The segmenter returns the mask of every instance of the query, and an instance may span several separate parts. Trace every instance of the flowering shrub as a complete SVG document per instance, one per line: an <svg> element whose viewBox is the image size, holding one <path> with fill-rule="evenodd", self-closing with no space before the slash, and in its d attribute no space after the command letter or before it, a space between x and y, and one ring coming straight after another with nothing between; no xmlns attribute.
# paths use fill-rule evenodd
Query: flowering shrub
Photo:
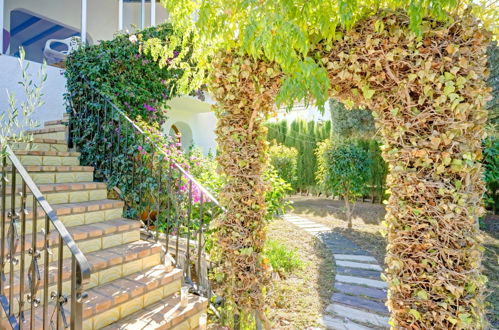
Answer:
<svg viewBox="0 0 499 330"><path fill-rule="evenodd" d="M72 94L68 97L90 97L91 93L86 90L88 84L106 95L133 120L140 116L146 123L163 123L166 118L166 111L168 107L165 102L177 95L177 81L183 76L183 71L177 68L162 66L150 55L142 51L142 44L150 39L161 40L165 43L173 32L170 24L165 24L143 30L134 35L119 34L111 41L102 41L97 45L82 48L72 53L67 60L65 75L67 79L68 89Z"/></svg>
<svg viewBox="0 0 499 330"><path fill-rule="evenodd" d="M204 156L199 148L191 148L187 156L191 173L201 184L216 196L221 190L224 183L225 177L221 171L216 161L212 155ZM267 208L266 219L270 221L276 216L282 215L290 204L285 198L292 189L291 185L279 176L278 171L273 168L273 166L269 166L263 176L264 180L268 183L269 187L265 197Z"/></svg>

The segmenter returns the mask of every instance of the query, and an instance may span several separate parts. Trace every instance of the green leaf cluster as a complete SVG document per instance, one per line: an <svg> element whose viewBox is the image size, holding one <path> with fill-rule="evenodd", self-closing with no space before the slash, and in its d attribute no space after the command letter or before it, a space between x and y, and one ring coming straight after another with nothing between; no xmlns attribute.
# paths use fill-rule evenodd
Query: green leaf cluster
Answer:
<svg viewBox="0 0 499 330"><path fill-rule="evenodd" d="M273 168L277 171L278 176L288 183L294 188L298 179L297 164L298 150L292 147L287 147L281 144L273 143L269 149L269 153L270 163Z"/></svg>
<svg viewBox="0 0 499 330"><path fill-rule="evenodd" d="M350 201L363 196L366 192L370 162L369 156L367 152L356 144L349 141L343 141L336 143L330 140L326 140L320 144L317 150L317 154L319 161L319 165L317 173L317 181L323 186L337 196L341 196Z"/></svg>
<svg viewBox="0 0 499 330"><path fill-rule="evenodd" d="M183 76L183 70L169 66L161 66L151 53L142 52L143 43L153 39L167 41L172 36L173 32L171 24L165 24L150 28L138 32L134 35L124 34L118 34L113 40L103 41L96 45L81 48L70 55L67 61L65 74L68 88L74 94L67 97L88 97L84 93L89 85L106 95L133 120L139 117L149 123L161 123L166 119L167 101L178 94L178 82ZM188 58L179 58L180 49L176 48L177 60L188 61Z"/></svg>
<svg viewBox="0 0 499 330"><path fill-rule="evenodd" d="M419 36L422 32L423 18L428 17L434 20L452 24L452 14L463 14L467 9L480 19L485 27L497 33L498 10L494 0L465 1L449 0L341 0L335 1L313 0L292 1L284 0L212 0L208 1L186 0L161 0L162 4L166 7L175 26L180 39L182 35L191 36L183 40L183 47L192 46L192 55L198 67L189 69L189 79L185 79L183 88L187 91L202 84L210 67L211 59L220 51L235 51L257 58L277 63L286 76L277 99L278 103L291 105L296 101L313 99L321 108L327 100L331 84L320 58L316 58L312 52L320 42L325 40L327 44L342 39L344 30L352 28L356 22L385 10L401 10L408 14L411 32ZM167 45L165 53L170 53L177 44ZM384 25L380 22L376 28L381 31ZM372 97L372 91L367 90L363 93Z"/></svg>

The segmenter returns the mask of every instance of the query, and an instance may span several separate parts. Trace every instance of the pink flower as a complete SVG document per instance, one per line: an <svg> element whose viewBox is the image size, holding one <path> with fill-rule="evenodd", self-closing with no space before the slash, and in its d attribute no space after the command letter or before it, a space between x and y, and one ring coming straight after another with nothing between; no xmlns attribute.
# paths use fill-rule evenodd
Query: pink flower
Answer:
<svg viewBox="0 0 499 330"><path fill-rule="evenodd" d="M136 43L138 40L136 35L130 35L129 37L129 41L133 43Z"/></svg>

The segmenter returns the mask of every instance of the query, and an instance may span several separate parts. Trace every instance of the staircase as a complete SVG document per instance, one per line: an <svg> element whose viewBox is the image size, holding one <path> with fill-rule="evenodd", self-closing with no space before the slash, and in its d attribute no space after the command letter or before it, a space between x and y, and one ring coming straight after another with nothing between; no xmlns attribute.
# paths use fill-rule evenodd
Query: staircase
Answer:
<svg viewBox="0 0 499 330"><path fill-rule="evenodd" d="M31 177L66 227L89 262L92 272L89 284L85 288L88 295L83 308L83 329L197 329L200 315L205 312L208 303L206 299L195 295L190 295L188 307L180 307L180 290L183 278L183 271L163 262L164 250L160 244L142 240L140 236L140 222L123 218L124 202L107 198L107 186L103 183L93 182L94 167L80 166L79 153L69 151L66 143L67 127L64 120L46 122L44 128L32 131L34 140L32 144L14 143L11 147ZM26 233L31 233L34 229L31 222L32 212L27 212ZM3 311L0 328L5 329L10 328ZM70 271L65 271L63 275L63 287L69 283ZM55 263L58 258L54 248L50 263ZM36 329L42 328L41 320L36 315ZM18 290L19 278L14 279L14 290ZM43 227L43 221L39 221L36 230L41 231ZM30 235L26 235L27 246L31 246ZM43 246L43 238L40 233L38 245ZM32 199L27 197L28 210ZM7 191L7 204L11 197ZM13 290L7 285L6 290ZM52 247L58 243L54 240Z"/></svg>

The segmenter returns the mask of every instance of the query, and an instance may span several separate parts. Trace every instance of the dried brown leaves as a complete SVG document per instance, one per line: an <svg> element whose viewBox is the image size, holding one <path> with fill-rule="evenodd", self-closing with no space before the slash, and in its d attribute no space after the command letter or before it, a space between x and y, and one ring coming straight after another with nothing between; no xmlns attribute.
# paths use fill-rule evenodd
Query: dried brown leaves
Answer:
<svg viewBox="0 0 499 330"><path fill-rule="evenodd" d="M265 242L265 193L267 188L261 177L267 163L266 127L262 126L274 108L274 99L280 85L280 73L275 65L230 53L222 53L215 57L209 86L212 94L217 102L215 109L218 119L217 125L218 161L227 178L222 192L219 197L227 212L216 221L217 254L220 265L216 272L225 298L230 300L239 311L261 310L265 304L265 288L269 281L269 262L263 258L261 253Z"/></svg>
<svg viewBox="0 0 499 330"><path fill-rule="evenodd" d="M323 47L317 51L333 82L332 95L348 104L366 106L374 111L384 142L383 156L391 168L387 183L391 193L387 207L388 244L386 277L389 283L389 304L394 328L427 329L441 329L482 328L484 303L483 294L485 278L480 274L482 253L476 218L483 213L481 198L484 191L481 164L481 141L485 136L484 125L486 118L484 107L489 91L484 81L487 75L485 51L488 36L479 28L479 23L471 17L458 18L450 27L427 21L427 29L420 41L408 31L408 17L397 13L386 14L366 20L332 44L332 48Z"/></svg>

